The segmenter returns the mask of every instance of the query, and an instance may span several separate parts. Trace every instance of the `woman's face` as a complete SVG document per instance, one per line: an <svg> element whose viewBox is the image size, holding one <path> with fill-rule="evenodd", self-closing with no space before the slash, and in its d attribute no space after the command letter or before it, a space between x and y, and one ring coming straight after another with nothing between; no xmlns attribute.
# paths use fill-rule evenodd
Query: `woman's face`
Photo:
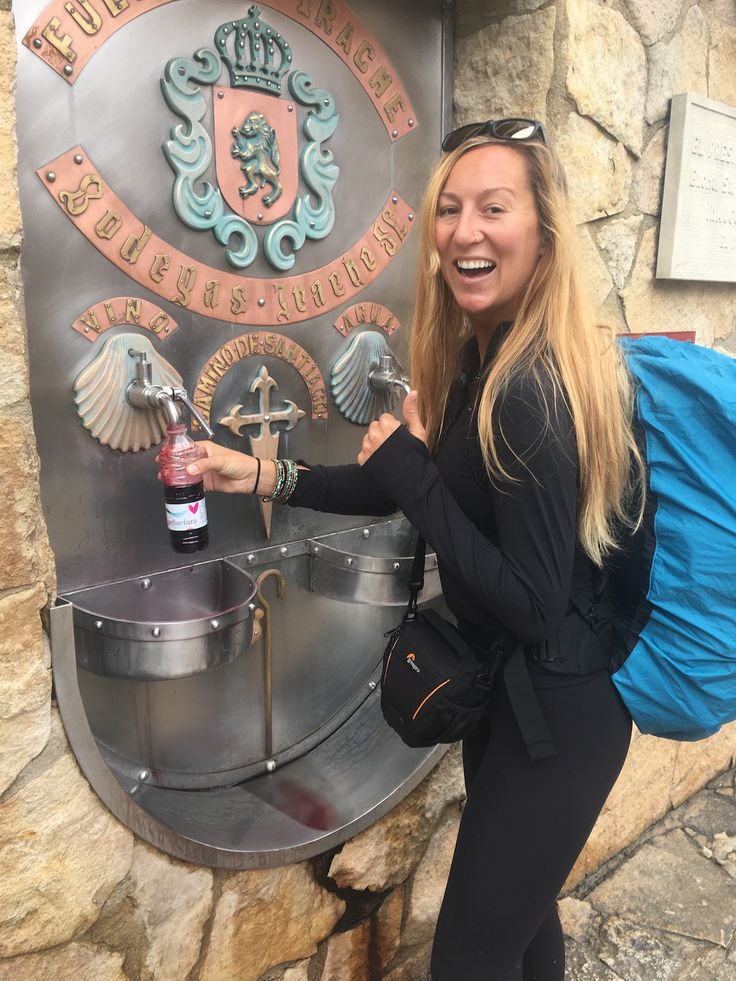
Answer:
<svg viewBox="0 0 736 981"><path fill-rule="evenodd" d="M511 147L501 144L490 144L469 149L455 164L439 197L435 221L435 239L439 254L441 272L458 305L466 312L477 333L491 331L501 322L514 319L543 249L541 233L533 194L522 154Z"/></svg>

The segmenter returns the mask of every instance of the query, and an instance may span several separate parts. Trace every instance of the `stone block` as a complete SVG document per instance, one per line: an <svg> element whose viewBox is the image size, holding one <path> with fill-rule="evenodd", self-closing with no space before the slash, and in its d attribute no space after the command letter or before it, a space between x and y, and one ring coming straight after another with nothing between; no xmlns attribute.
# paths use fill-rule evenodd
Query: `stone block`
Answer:
<svg viewBox="0 0 736 981"><path fill-rule="evenodd" d="M580 226L578 240L578 256L581 266L583 279L588 295L596 310L600 309L611 291L613 284L607 267L588 230L585 226Z"/></svg>
<svg viewBox="0 0 736 981"><path fill-rule="evenodd" d="M736 757L736 724L732 723L710 738L692 743L683 742L678 745L678 751L671 794L672 804L676 807L706 785L714 776L730 767Z"/></svg>
<svg viewBox="0 0 736 981"><path fill-rule="evenodd" d="M202 869L173 860L140 841L136 841L127 889L145 931L145 957L140 981L178 981L189 974L199 958L204 926L212 910L213 874L209 869Z"/></svg>
<svg viewBox="0 0 736 981"><path fill-rule="evenodd" d="M14 957L8 960L0 960L0 981L127 981L128 977L123 969L123 954L84 943L71 943L57 949L38 954L31 954Z"/></svg>
<svg viewBox="0 0 736 981"><path fill-rule="evenodd" d="M708 27L700 7L696 6L690 7L681 29L669 42L661 41L651 47L649 53L649 75L645 114L647 122L654 123L667 117L671 96L686 92L707 95L707 81Z"/></svg>
<svg viewBox="0 0 736 981"><path fill-rule="evenodd" d="M307 958L316 951L318 943L330 935L345 909L345 903L319 886L312 877L306 864L234 874L224 882L216 906L205 957L200 973L201 981L222 981L226 978L236 978L240 981L256 981L269 969L285 962Z"/></svg>
<svg viewBox="0 0 736 981"><path fill-rule="evenodd" d="M40 583L33 587L0 596L0 795L9 787L27 764L43 750L49 736L51 722L50 716L51 673L46 664L46 638L41 625L40 611L46 602L46 590Z"/></svg>
<svg viewBox="0 0 736 981"><path fill-rule="evenodd" d="M374 916L374 928L373 949L379 966L382 970L389 964L396 954L400 946L400 940L403 917L405 886L401 885L392 891Z"/></svg>
<svg viewBox="0 0 736 981"><path fill-rule="evenodd" d="M736 882L715 865L702 856L684 832L678 829L643 845L606 880L589 894L588 901L599 911L607 915L616 915L645 929L651 928L728 948L736 929Z"/></svg>
<svg viewBox="0 0 736 981"><path fill-rule="evenodd" d="M347 932L333 935L327 942L327 953L320 981L372 981L370 973L370 954L369 949L371 938L370 921L365 921L358 926Z"/></svg>
<svg viewBox="0 0 736 981"><path fill-rule="evenodd" d="M0 101L0 171L3 175L4 188L0 200L0 251L19 247L21 242L21 220L16 178L17 168L17 152L14 123L15 117L15 87L16 45L13 17L10 12L2 10L0 14L0 76L4 81Z"/></svg>
<svg viewBox="0 0 736 981"><path fill-rule="evenodd" d="M70 754L63 757L41 775L0 804L0 862L3 868L13 870L13 875L3 877L0 887L0 958L34 952L63 943L82 933L96 921L107 898L128 873L132 861L133 837L106 809L92 792Z"/></svg>
<svg viewBox="0 0 736 981"><path fill-rule="evenodd" d="M459 746L455 746L445 756L441 762L414 792L382 819L347 843L332 861L329 873L339 887L381 892L404 881L416 866L438 821L448 805L462 801L465 795Z"/></svg>
<svg viewBox="0 0 736 981"><path fill-rule="evenodd" d="M574 113L570 113L564 126L558 133L556 144L567 175L571 202L575 221L582 223L621 212L627 206L631 181L631 162L623 145L611 139L594 123Z"/></svg>
<svg viewBox="0 0 736 981"><path fill-rule="evenodd" d="M553 40L556 9L552 6L533 14L507 18L499 24L493 24L469 36L459 38L455 45L454 101L456 125L481 120L517 115L545 120L546 116L546 100L551 81L554 61Z"/></svg>
<svg viewBox="0 0 736 981"><path fill-rule="evenodd" d="M590 951L572 939L568 939L565 944L566 950L566 976L575 981L624 981L619 976L615 974Z"/></svg>
<svg viewBox="0 0 736 981"><path fill-rule="evenodd" d="M733 285L712 283L704 284L655 279L657 229L653 227L644 231L629 282L622 295L628 324L632 331L672 331L695 330L697 344L712 346L714 339L728 336L736 327L736 311Z"/></svg>
<svg viewBox="0 0 736 981"><path fill-rule="evenodd" d="M690 976L690 969L697 965L704 953L703 945L662 931L642 928L618 917L611 917L602 929L599 956L618 976L628 981L677 981ZM702 975L702 981L707 977L726 977L719 973L712 975ZM725 951L719 951L721 965L725 959Z"/></svg>
<svg viewBox="0 0 736 981"><path fill-rule="evenodd" d="M682 826L711 837L719 833L725 832L730 835L736 835L736 801L724 797L712 791L703 791L683 806L680 818Z"/></svg>
<svg viewBox="0 0 736 981"><path fill-rule="evenodd" d="M637 30L646 45L650 45L658 41L671 32L682 11L683 5L683 0L625 0L626 7L633 25Z"/></svg>
<svg viewBox="0 0 736 981"><path fill-rule="evenodd" d="M19 265L16 257L6 254L0 261L0 407L6 407L15 405L29 397L29 388L27 364L25 322L22 306L22 286Z"/></svg>
<svg viewBox="0 0 736 981"><path fill-rule="evenodd" d="M589 903L575 898L570 895L559 900L558 905L558 911L564 935L575 940L582 945L589 945L595 942L600 924L601 917Z"/></svg>
<svg viewBox="0 0 736 981"><path fill-rule="evenodd" d="M708 92L710 98L731 105L736 105L736 28L726 26L719 24L711 25L710 38L711 45L709 53Z"/></svg>
<svg viewBox="0 0 736 981"><path fill-rule="evenodd" d="M429 970L431 958L431 942L416 948L408 950L400 959L398 964L394 967L384 976L383 981L431 981Z"/></svg>
<svg viewBox="0 0 736 981"><path fill-rule="evenodd" d="M453 855L459 827L460 816L457 810L450 809L444 820L438 826L414 875L409 892L405 927L402 936L402 945L412 946L432 939L441 905Z"/></svg>
<svg viewBox="0 0 736 981"><path fill-rule="evenodd" d="M656 216L660 214L665 169L668 126L658 130L648 143L633 174L631 201L632 207L645 214Z"/></svg>
<svg viewBox="0 0 736 981"><path fill-rule="evenodd" d="M6 534L14 546L0 551L0 582L3 588L15 588L37 581L44 581L53 589L53 562L48 543L39 494L39 464L30 411L27 407L19 407L0 416L0 458L4 463L0 480L0 497L4 503L4 518Z"/></svg>
<svg viewBox="0 0 736 981"><path fill-rule="evenodd" d="M643 131L643 107L647 81L646 57L644 48L638 34L619 12L591 0L566 0L568 21L566 86L581 115L589 116L637 155L641 152Z"/></svg>
<svg viewBox="0 0 736 981"><path fill-rule="evenodd" d="M597 225L596 230L596 240L606 259L608 269L614 284L619 289L623 288L633 265L637 249L638 237L643 218L640 214L629 217L616 219Z"/></svg>

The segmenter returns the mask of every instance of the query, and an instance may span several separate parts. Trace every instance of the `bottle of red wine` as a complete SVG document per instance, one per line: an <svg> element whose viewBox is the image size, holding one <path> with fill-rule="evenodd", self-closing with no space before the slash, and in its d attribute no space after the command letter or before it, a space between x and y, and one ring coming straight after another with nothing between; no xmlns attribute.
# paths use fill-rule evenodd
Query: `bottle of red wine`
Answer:
<svg viewBox="0 0 736 981"><path fill-rule="evenodd" d="M166 517L172 546L177 552L188 553L204 550L209 544L208 523L203 481L187 473L187 466L207 454L189 437L184 423L167 427L167 435L159 455L159 461L164 490Z"/></svg>

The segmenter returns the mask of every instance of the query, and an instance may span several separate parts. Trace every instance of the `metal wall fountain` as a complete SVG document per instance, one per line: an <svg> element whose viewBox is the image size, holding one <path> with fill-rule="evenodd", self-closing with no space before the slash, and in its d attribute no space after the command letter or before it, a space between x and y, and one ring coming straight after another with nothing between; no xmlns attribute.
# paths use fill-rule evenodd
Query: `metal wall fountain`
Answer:
<svg viewBox="0 0 736 981"><path fill-rule="evenodd" d="M296 861L336 845L383 814L423 778L440 752L408 750L381 719L377 687L383 633L395 624L405 600L414 539L405 519L347 518L267 505L254 497L208 495L211 547L194 560L170 550L153 458L168 421L181 414L196 430L211 427L218 442L263 457L288 456L319 464L354 461L366 423L399 402L416 247L415 212L449 110L447 3L281 0L256 5L240 0L93 0L77 5L31 0L18 12L18 127L32 398L42 470L42 495L57 565L60 598L50 620L56 693L70 742L91 785L115 814L140 835L173 855L202 864L247 868ZM436 561L428 557L425 600L440 602Z"/></svg>

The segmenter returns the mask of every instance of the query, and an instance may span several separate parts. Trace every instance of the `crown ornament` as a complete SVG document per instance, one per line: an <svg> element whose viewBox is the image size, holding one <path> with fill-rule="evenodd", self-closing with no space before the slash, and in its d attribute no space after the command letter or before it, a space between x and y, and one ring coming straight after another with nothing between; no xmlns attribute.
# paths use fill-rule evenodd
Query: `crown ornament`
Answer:
<svg viewBox="0 0 736 981"><path fill-rule="evenodd" d="M252 88L280 94L282 79L289 69L292 59L290 46L280 33L262 20L260 8L256 5L251 5L247 17L222 24L215 33L215 44L222 60L227 66L233 88Z"/></svg>

